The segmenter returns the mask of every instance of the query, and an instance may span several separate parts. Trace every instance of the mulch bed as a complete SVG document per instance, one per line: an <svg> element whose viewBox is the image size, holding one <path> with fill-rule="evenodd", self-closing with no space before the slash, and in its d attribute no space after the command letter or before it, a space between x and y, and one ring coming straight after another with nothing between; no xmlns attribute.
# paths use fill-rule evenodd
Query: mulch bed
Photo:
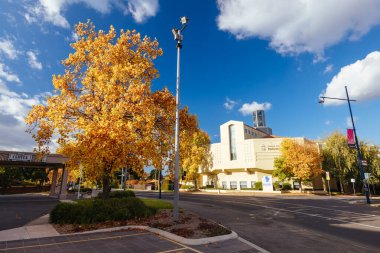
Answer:
<svg viewBox="0 0 380 253"><path fill-rule="evenodd" d="M63 225L53 224L54 228L61 234L66 234L87 231L121 226L138 225L148 226L160 229L186 238L195 239L217 236L221 235L230 234L230 230L212 221L203 218L194 213L186 211L180 211L178 224L173 222L173 217L172 210L159 210L155 215L148 218L123 221L111 221L94 224L65 224Z"/></svg>

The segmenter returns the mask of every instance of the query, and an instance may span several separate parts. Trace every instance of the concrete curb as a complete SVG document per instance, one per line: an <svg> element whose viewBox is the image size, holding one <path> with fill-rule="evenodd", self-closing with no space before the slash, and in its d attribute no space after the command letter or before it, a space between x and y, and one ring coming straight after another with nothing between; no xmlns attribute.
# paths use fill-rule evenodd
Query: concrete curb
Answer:
<svg viewBox="0 0 380 253"><path fill-rule="evenodd" d="M76 233L66 234L62 234L61 236L66 235L64 236L71 235L86 234L104 232L110 232L122 230L126 229L127 230L135 229L148 231L174 241L187 245L200 245L218 242L238 238L237 233L231 230L231 233L226 235L196 239L191 239L182 237L160 229L154 228L147 226L121 226L119 227L107 228L95 230Z"/></svg>

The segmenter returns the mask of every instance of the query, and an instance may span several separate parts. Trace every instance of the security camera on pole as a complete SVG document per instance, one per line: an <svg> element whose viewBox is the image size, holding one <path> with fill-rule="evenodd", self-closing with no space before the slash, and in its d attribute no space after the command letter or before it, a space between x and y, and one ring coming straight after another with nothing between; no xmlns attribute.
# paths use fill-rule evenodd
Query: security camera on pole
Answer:
<svg viewBox="0 0 380 253"><path fill-rule="evenodd" d="M179 98L180 84L180 50L182 47L181 43L183 39L182 32L186 27L189 19L184 16L180 20L182 27L181 29L173 28L172 31L174 38L177 42L176 46L177 50L177 68L176 91L176 113L175 136L175 159L174 182L174 189L173 210L173 219L176 223L179 219L179 161L179 108L180 102Z"/></svg>

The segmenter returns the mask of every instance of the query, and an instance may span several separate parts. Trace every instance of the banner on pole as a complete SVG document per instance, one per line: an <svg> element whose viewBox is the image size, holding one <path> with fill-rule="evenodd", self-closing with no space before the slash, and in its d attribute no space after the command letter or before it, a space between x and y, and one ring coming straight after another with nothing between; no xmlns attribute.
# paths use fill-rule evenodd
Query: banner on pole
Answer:
<svg viewBox="0 0 380 253"><path fill-rule="evenodd" d="M350 148L354 148L356 147L355 142L355 138L353 129L347 129L347 141L348 145Z"/></svg>

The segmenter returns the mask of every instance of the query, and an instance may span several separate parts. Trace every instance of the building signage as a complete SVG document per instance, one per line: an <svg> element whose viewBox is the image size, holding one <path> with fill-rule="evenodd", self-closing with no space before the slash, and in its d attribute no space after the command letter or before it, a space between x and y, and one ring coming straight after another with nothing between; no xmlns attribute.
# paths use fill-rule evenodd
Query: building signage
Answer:
<svg viewBox="0 0 380 253"><path fill-rule="evenodd" d="M265 191L269 192L273 191L273 189L272 176L263 176L262 179L263 191Z"/></svg>
<svg viewBox="0 0 380 253"><path fill-rule="evenodd" d="M269 145L262 144L261 147L261 151L279 151L280 149L280 145L278 144L267 144Z"/></svg>
<svg viewBox="0 0 380 253"><path fill-rule="evenodd" d="M356 147L355 142L354 132L353 129L347 129L347 141L348 145L350 148L354 148Z"/></svg>
<svg viewBox="0 0 380 253"><path fill-rule="evenodd" d="M32 155L28 154L18 153L13 153L9 154L9 160L14 161L32 161Z"/></svg>

